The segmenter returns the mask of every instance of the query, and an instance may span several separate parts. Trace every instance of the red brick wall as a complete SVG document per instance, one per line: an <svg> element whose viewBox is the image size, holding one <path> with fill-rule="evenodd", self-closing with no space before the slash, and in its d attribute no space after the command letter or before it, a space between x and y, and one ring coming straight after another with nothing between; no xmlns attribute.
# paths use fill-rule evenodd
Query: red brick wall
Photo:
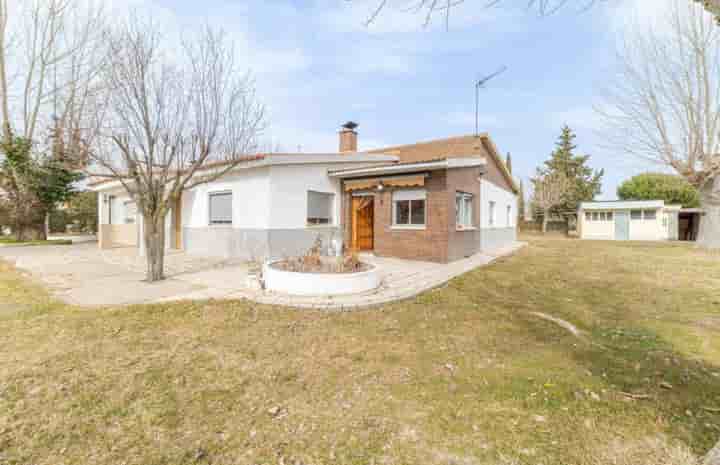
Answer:
<svg viewBox="0 0 720 465"><path fill-rule="evenodd" d="M453 261L474 254L480 250L480 183L478 179L481 175L480 168L460 168L444 171L432 171L426 180L425 187L427 193L426 208L426 226L424 230L392 229L392 189L374 193L374 252L379 256L384 256L436 262L443 262ZM473 215L473 223L479 229L466 231L456 231L455 193L458 191L474 194ZM351 193L345 193L343 199L344 237L346 245L351 245L351 229L352 225L350 205Z"/></svg>
<svg viewBox="0 0 720 465"><path fill-rule="evenodd" d="M448 226L447 220L448 212L448 205L446 183L446 175L444 171L432 171L425 183L425 189L427 193L426 206L426 225L424 230L404 230L392 228L392 189L387 189L376 197L375 210L375 253L380 256L388 256L426 261L447 262Z"/></svg>
<svg viewBox="0 0 720 465"><path fill-rule="evenodd" d="M502 161L498 162L492 155L489 139L484 136L476 136L472 135L455 137L413 144L371 150L367 153L380 153L398 156L401 162L408 162L457 157L483 157L487 161L485 178L499 187L512 191L513 187L503 173L499 163L505 163Z"/></svg>
<svg viewBox="0 0 720 465"><path fill-rule="evenodd" d="M481 204L479 179L482 171L478 168L461 168L447 170L448 210L449 214L448 219L448 261L452 261L472 255L480 250L480 208ZM473 194L473 226L478 229L457 231L456 222L456 214L455 195L457 191Z"/></svg>

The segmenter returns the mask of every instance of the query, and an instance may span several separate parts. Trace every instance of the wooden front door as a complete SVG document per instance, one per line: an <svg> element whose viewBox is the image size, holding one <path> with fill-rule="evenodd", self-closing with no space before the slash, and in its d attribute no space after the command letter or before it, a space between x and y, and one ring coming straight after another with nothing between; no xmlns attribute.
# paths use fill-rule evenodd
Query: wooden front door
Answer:
<svg viewBox="0 0 720 465"><path fill-rule="evenodd" d="M352 197L352 249L360 251L373 250L374 244L374 198L371 196Z"/></svg>

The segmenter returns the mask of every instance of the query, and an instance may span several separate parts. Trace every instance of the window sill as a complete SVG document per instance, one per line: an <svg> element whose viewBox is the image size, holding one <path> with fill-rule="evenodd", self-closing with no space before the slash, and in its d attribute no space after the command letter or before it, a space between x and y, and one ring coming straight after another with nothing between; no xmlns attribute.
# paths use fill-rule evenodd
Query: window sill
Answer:
<svg viewBox="0 0 720 465"><path fill-rule="evenodd" d="M334 224L330 223L326 224L306 224L306 229L321 229L334 228L338 227Z"/></svg>
<svg viewBox="0 0 720 465"><path fill-rule="evenodd" d="M391 228L393 230L416 230L414 231L421 230L425 230L427 226L421 225L392 225Z"/></svg>
<svg viewBox="0 0 720 465"><path fill-rule="evenodd" d="M478 229L476 227L466 226L458 226L460 227L456 227L456 231L460 232L465 231L474 231Z"/></svg>

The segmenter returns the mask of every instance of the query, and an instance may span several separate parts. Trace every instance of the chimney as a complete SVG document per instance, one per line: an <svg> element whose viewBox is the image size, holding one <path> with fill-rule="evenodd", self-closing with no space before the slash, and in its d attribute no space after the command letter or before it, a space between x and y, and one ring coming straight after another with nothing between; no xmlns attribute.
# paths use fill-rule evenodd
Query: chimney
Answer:
<svg viewBox="0 0 720 465"><path fill-rule="evenodd" d="M359 126L356 122L348 121L347 123L343 124L339 133L339 150L341 153L352 152L357 152L357 133L355 129Z"/></svg>

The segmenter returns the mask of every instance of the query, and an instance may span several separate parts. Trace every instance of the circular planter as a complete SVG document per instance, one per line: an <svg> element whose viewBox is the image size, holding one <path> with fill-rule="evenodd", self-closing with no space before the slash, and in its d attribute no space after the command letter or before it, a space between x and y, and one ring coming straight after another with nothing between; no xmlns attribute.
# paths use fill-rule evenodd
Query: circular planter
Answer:
<svg viewBox="0 0 720 465"><path fill-rule="evenodd" d="M371 268L362 272L350 273L306 273L281 270L271 266L280 261L274 261L265 264L263 268L263 276L266 290L274 291L297 295L333 295L362 293L376 289L380 284L380 273L375 265L367 265Z"/></svg>

